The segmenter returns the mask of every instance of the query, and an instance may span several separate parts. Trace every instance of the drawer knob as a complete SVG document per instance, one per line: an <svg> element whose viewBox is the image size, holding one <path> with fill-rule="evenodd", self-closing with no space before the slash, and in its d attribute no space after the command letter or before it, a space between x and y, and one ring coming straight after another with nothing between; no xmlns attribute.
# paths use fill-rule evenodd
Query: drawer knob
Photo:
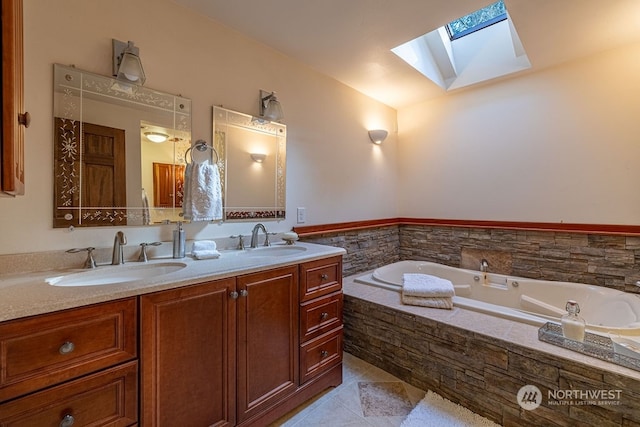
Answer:
<svg viewBox="0 0 640 427"><path fill-rule="evenodd" d="M323 358L323 359L329 356L329 352L325 350L322 350L321 353L321 358Z"/></svg>
<svg viewBox="0 0 640 427"><path fill-rule="evenodd" d="M231 292L230 293L230 298L233 299L237 299L239 295L237 291L233 291Z"/></svg>
<svg viewBox="0 0 640 427"><path fill-rule="evenodd" d="M322 312L320 316L321 321L322 320L326 320L329 316L329 313L325 312Z"/></svg>
<svg viewBox="0 0 640 427"><path fill-rule="evenodd" d="M69 414L66 414L62 419L59 425L61 427L72 427L75 422L75 420L73 416Z"/></svg>
<svg viewBox="0 0 640 427"><path fill-rule="evenodd" d="M248 290L244 289L243 289L241 290L240 291L240 296L245 297L248 295Z"/></svg>
<svg viewBox="0 0 640 427"><path fill-rule="evenodd" d="M59 353L64 355L72 353L75 349L75 346L73 342L68 341L61 345L59 349Z"/></svg>
<svg viewBox="0 0 640 427"><path fill-rule="evenodd" d="M328 274L321 274L321 280L327 280L329 278Z"/></svg>

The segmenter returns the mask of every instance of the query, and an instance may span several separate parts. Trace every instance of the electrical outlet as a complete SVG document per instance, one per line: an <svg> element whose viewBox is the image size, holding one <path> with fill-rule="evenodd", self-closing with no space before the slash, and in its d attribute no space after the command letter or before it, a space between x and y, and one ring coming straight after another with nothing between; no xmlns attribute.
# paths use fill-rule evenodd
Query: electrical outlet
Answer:
<svg viewBox="0 0 640 427"><path fill-rule="evenodd" d="M298 207L297 210L297 222L298 224L305 223L306 221L306 208L302 207Z"/></svg>

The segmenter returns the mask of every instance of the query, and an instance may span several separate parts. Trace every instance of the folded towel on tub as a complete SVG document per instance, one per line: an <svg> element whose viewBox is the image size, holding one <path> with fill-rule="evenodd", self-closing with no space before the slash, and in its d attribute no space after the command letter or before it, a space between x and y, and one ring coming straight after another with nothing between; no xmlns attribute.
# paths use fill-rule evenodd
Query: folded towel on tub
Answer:
<svg viewBox="0 0 640 427"><path fill-rule="evenodd" d="M402 294L401 299L402 303L408 305L412 305L424 307L443 309L453 309L453 302L451 297L418 297Z"/></svg>
<svg viewBox="0 0 640 427"><path fill-rule="evenodd" d="M403 286L402 291L404 295L416 297L433 297L440 298L445 297L452 298L455 294L455 290L453 284L449 280L438 277L425 274L415 273L405 273L403 276Z"/></svg>

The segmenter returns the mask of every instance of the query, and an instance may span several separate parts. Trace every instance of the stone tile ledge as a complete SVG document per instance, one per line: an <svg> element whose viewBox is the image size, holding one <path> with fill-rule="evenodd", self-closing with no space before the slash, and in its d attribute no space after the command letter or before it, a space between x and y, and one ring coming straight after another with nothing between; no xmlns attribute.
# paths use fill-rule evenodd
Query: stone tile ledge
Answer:
<svg viewBox="0 0 640 427"><path fill-rule="evenodd" d="M456 307L451 310L445 310L405 305L401 303L399 293L394 291L355 282L354 279L368 272L363 272L343 279L343 288L345 296L355 297L369 302L382 305L399 311L470 331L492 339L501 341L509 345L522 347L542 352L550 356L575 362L602 369L617 374L640 380L640 372L537 340L539 327L493 316Z"/></svg>

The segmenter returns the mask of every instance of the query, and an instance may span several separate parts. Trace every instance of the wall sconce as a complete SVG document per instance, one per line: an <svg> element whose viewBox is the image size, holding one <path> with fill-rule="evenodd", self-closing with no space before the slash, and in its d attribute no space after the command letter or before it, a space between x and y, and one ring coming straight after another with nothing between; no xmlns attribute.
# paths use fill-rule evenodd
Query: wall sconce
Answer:
<svg viewBox="0 0 640 427"><path fill-rule="evenodd" d="M159 132L145 132L144 134L147 139L152 142L157 143L162 143L168 140L169 136L167 134Z"/></svg>
<svg viewBox="0 0 640 427"><path fill-rule="evenodd" d="M281 121L284 117L282 109L280 102L276 98L275 92L267 92L260 89L260 107L259 111L262 118L272 121Z"/></svg>
<svg viewBox="0 0 640 427"><path fill-rule="evenodd" d="M122 80L140 85L144 84L146 78L139 56L139 50L131 40L126 43L113 39L112 38L113 54L113 74L118 80Z"/></svg>
<svg viewBox="0 0 640 427"><path fill-rule="evenodd" d="M250 155L253 161L259 163L263 163L266 158L266 154L256 153L250 153Z"/></svg>
<svg viewBox="0 0 640 427"><path fill-rule="evenodd" d="M380 129L376 130L369 130L368 133L371 140L374 144L379 145L385 140L388 134L389 133L385 130Z"/></svg>

